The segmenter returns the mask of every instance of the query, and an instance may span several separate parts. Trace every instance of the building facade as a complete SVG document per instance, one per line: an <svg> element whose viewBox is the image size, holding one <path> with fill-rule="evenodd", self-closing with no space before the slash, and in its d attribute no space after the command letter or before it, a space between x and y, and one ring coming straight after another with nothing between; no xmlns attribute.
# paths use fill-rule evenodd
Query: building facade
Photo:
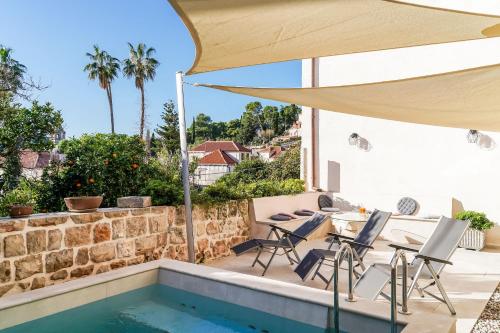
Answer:
<svg viewBox="0 0 500 333"><path fill-rule="evenodd" d="M487 244L500 247L500 201L500 132L479 132L475 141L468 138L469 129L447 128L356 116L340 113L303 107L301 118L302 129L301 172L308 188L319 188L333 192L342 200L349 204L395 211L397 200L404 196L414 197L419 203L419 214L442 215L450 216L463 209L483 212L498 225L487 233ZM322 58L302 61L303 87L344 85L402 79L497 63L493 54L500 52L500 43L486 40L470 42L373 52L344 56Z"/></svg>
<svg viewBox="0 0 500 333"><path fill-rule="evenodd" d="M228 173L232 172L235 166L243 160L250 158L251 154L251 150L238 143L231 141L207 141L189 150L189 157L191 162L196 160L197 164L193 181L196 185L205 186L212 184L218 179Z"/></svg>

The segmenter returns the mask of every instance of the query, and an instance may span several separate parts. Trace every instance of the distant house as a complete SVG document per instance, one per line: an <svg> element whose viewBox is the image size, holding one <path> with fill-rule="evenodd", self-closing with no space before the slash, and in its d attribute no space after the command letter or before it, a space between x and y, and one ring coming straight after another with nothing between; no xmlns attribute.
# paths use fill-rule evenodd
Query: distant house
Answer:
<svg viewBox="0 0 500 333"><path fill-rule="evenodd" d="M284 148L280 146L270 146L256 150L256 154L262 159L265 161L269 162L274 160L279 156L285 151L285 148Z"/></svg>
<svg viewBox="0 0 500 333"><path fill-rule="evenodd" d="M213 183L218 179L228 173L232 172L235 166L243 160L250 158L251 150L238 143L231 141L207 141L189 150L190 161L197 160L197 168L195 172L194 180L195 184L203 186L209 185Z"/></svg>
<svg viewBox="0 0 500 333"><path fill-rule="evenodd" d="M22 168L22 175L27 178L33 178L38 179L42 176L44 168L45 168L49 165L51 161L63 159L63 155L56 152L50 152L46 151L40 152L35 152L31 150L23 150L20 155L21 164ZM2 162L0 159L0 165ZM2 172L0 169L0 175Z"/></svg>

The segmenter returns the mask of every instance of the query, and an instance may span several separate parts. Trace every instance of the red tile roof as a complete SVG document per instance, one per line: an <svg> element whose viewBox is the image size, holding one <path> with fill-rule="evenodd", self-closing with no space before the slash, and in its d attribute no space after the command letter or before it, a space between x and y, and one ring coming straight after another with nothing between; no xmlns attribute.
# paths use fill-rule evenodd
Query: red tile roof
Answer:
<svg viewBox="0 0 500 333"><path fill-rule="evenodd" d="M285 149L283 147L279 146L270 146L263 149L259 150L260 153L269 153L269 158L274 158L280 155L284 152Z"/></svg>
<svg viewBox="0 0 500 333"><path fill-rule="evenodd" d="M240 144L233 141L207 141L191 149L191 151L206 152L211 152L217 150L235 152L246 152L250 153L252 151Z"/></svg>
<svg viewBox="0 0 500 333"><path fill-rule="evenodd" d="M198 165L230 165L237 164L237 163L233 158L223 151L219 149L217 149L206 155L197 161Z"/></svg>

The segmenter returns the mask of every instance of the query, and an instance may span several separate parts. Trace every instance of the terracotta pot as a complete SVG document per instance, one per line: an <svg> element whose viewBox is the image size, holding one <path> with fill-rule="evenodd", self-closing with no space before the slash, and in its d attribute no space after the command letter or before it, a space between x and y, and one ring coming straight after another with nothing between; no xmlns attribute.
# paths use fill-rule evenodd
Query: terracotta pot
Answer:
<svg viewBox="0 0 500 333"><path fill-rule="evenodd" d="M99 208L102 202L103 198L102 196L88 196L84 197L72 197L64 198L65 203L67 207L70 212L89 212L94 211Z"/></svg>
<svg viewBox="0 0 500 333"><path fill-rule="evenodd" d="M9 211L10 217L22 217L27 216L33 213L33 207L29 205L14 205L10 207L10 213Z"/></svg>

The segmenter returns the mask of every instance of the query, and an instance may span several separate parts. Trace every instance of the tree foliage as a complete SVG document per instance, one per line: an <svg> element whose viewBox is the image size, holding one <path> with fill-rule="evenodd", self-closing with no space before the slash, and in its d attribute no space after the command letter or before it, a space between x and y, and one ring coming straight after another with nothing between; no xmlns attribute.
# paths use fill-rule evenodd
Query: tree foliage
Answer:
<svg viewBox="0 0 500 333"><path fill-rule="evenodd" d="M299 107L293 104L279 107L273 106L265 106L264 108L260 102L256 101L247 104L243 113L239 119L233 119L226 122L214 122L210 117L203 113L198 114L194 119L188 131L188 141L192 144L196 144L208 140L230 140L239 142L243 144L257 144L268 143L275 137L282 135L297 121L301 111Z"/></svg>
<svg viewBox="0 0 500 333"><path fill-rule="evenodd" d="M165 148L168 152L172 153L176 152L180 150L180 146L179 125L178 114L175 108L175 105L172 100L170 100L164 104L162 113L161 118L164 122L156 128L156 133L158 136L155 144Z"/></svg>
<svg viewBox="0 0 500 333"><path fill-rule="evenodd" d="M62 117L59 111L55 110L50 103L42 105L37 102L33 102L30 108L22 107L18 104L13 103L11 98L3 96L3 100L0 104L0 146L0 156L3 161L0 166L3 170L4 176L3 190L10 190L16 187L22 172L21 159L21 152L28 149L37 152L46 151L52 149L54 145L51 138L62 126Z"/></svg>

